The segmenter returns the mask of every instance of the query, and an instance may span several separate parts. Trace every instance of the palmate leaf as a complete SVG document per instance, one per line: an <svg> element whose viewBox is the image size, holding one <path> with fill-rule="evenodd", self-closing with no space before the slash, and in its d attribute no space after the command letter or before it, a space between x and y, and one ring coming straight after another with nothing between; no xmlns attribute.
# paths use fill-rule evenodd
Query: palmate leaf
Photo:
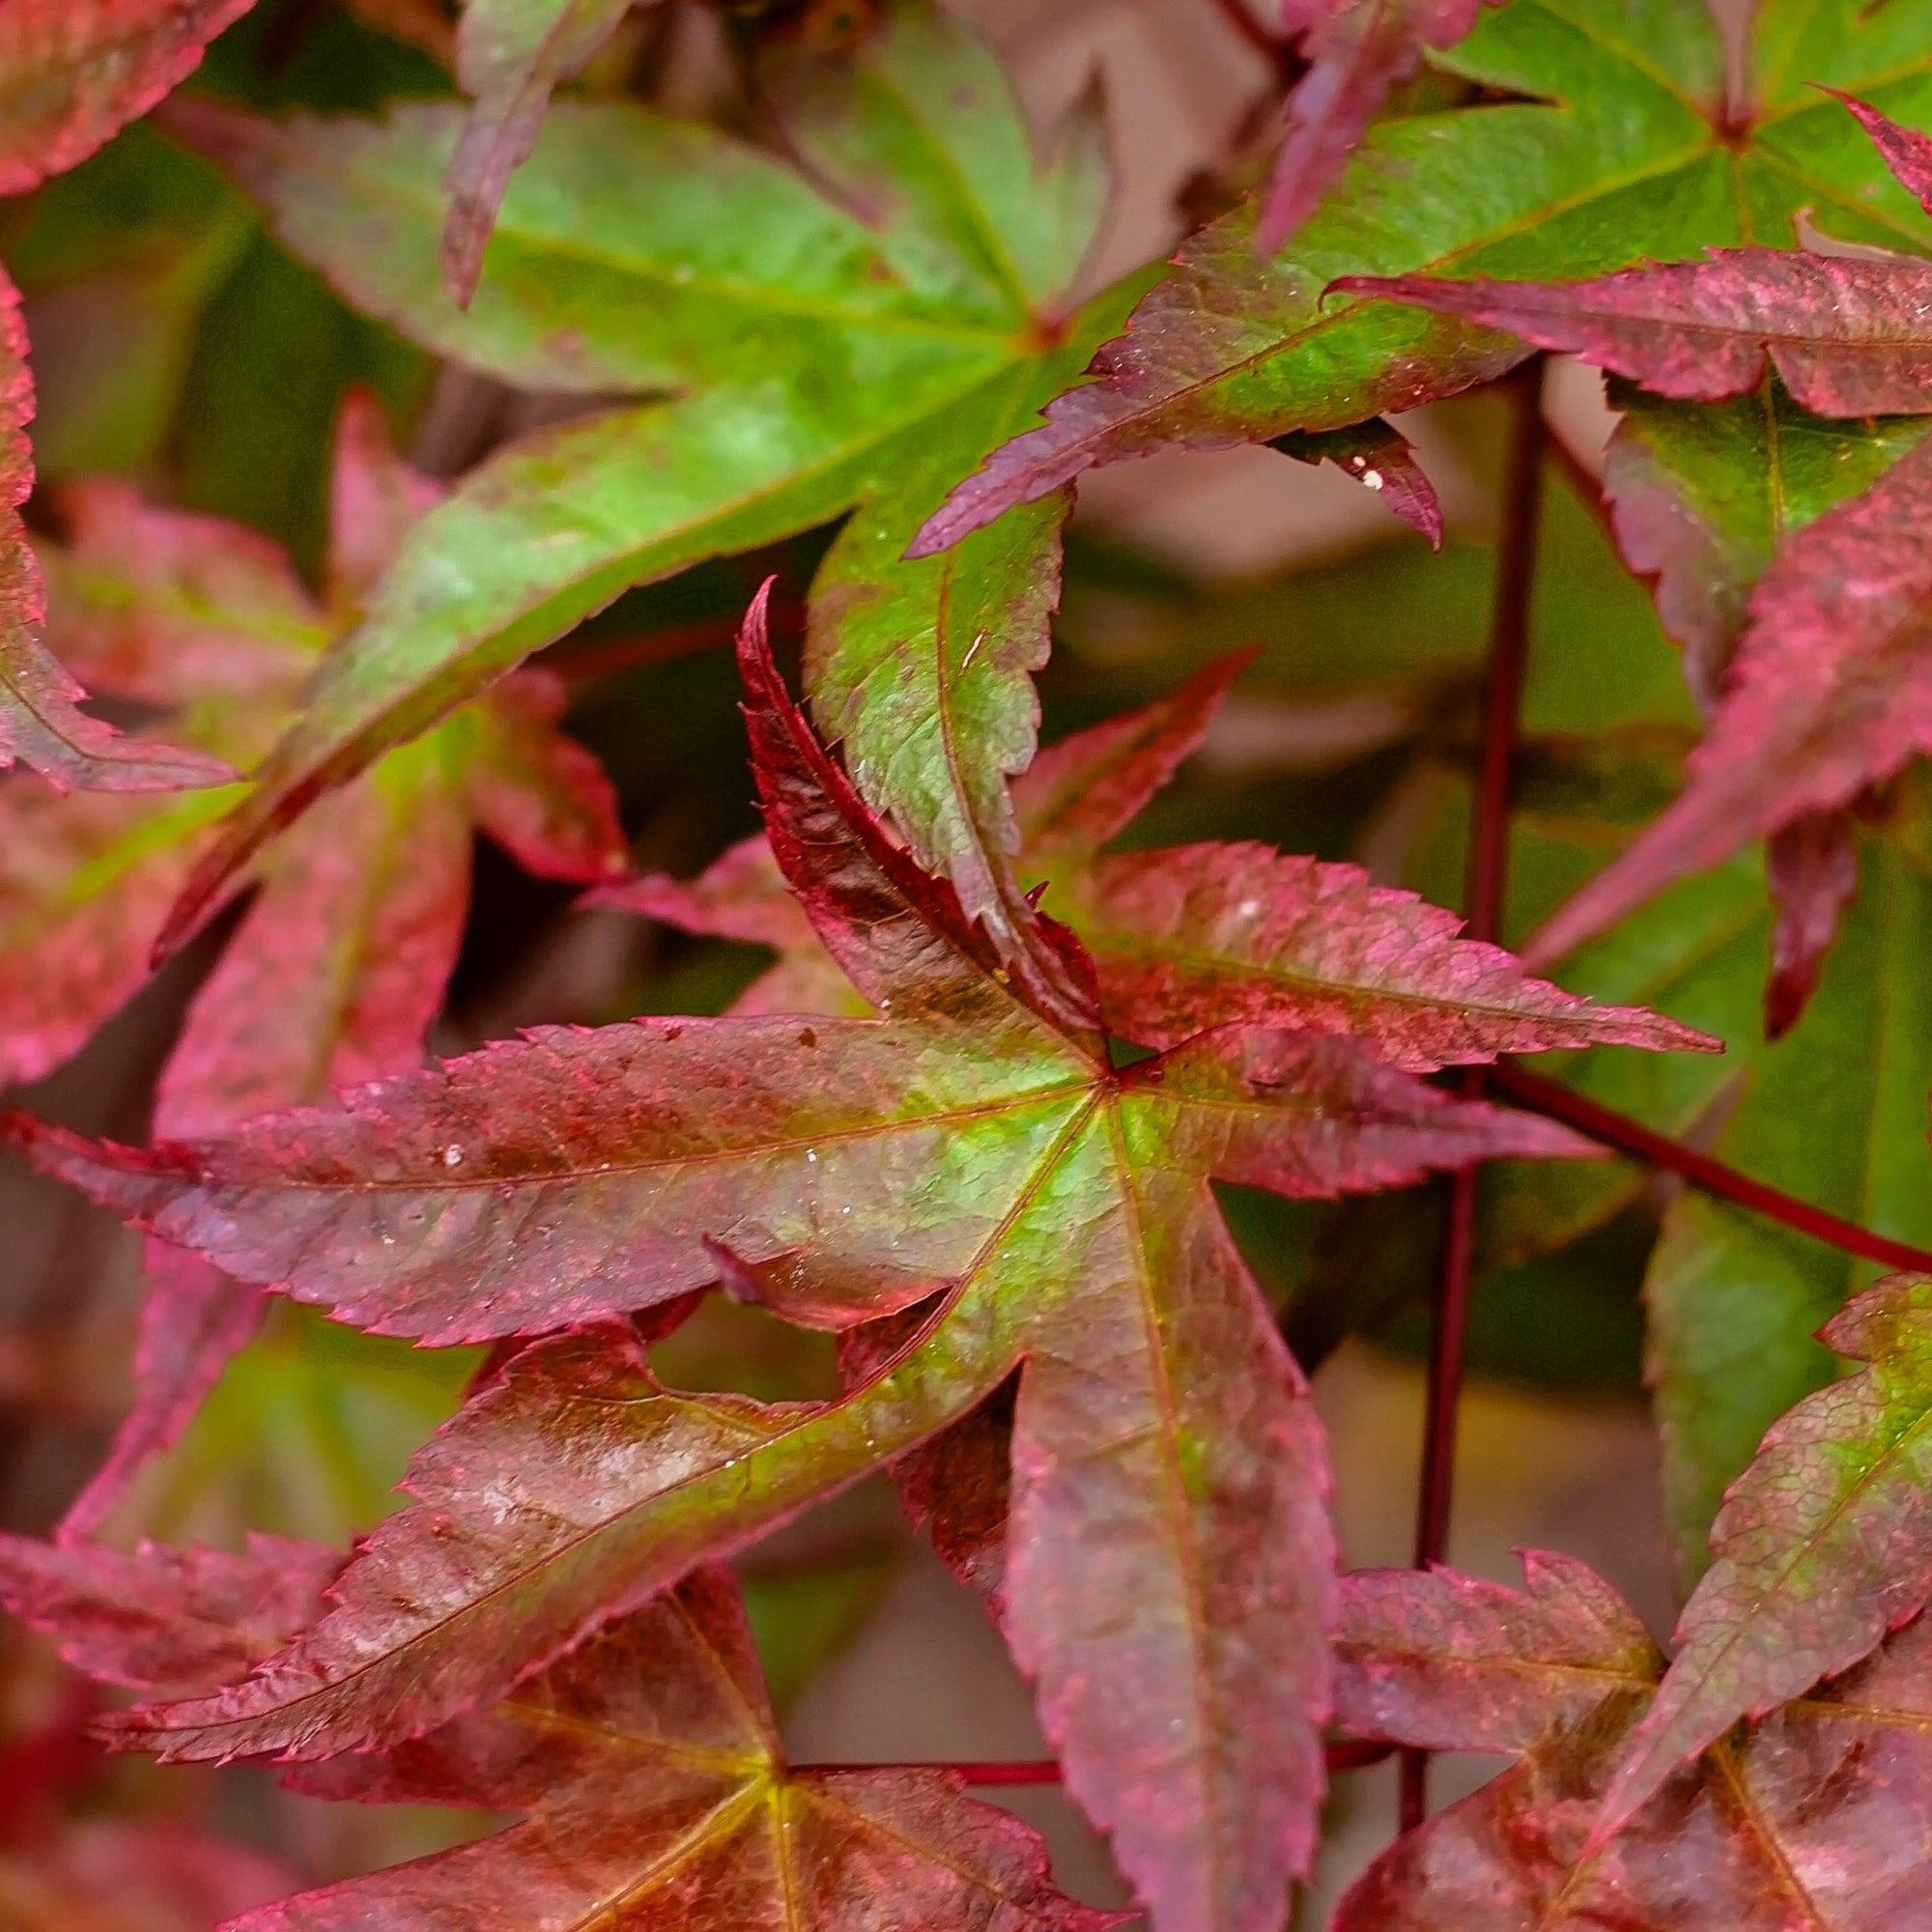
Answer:
<svg viewBox="0 0 1932 1932"><path fill-rule="evenodd" d="M1921 247L1932 235L1915 202L1884 175L1867 146L1845 142L1843 111L1804 83L1823 80L1872 97L1893 111L1925 97L1931 67L1923 0L1869 11L1846 0L1761 7L1755 14L1747 116L1727 120L1719 45L1703 9L1644 0L1590 0L1577 8L1514 0L1435 63L1481 85L1532 99L1385 122L1369 134L1333 195L1276 258L1256 254L1254 210L1244 208L1201 231L1093 366L1096 380L1057 399L1040 427L1001 449L923 529L916 548L932 551L1092 468L1171 445L1210 447L1343 425L1464 388L1503 372L1520 353L1506 336L1456 318L1323 297L1343 277L1449 273L1544 282L1748 242L1789 244L1794 217L1807 207L1849 241Z"/></svg>
<svg viewBox="0 0 1932 1932"><path fill-rule="evenodd" d="M491 1697L691 1568L932 1437L1019 1373L1005 1622L1074 1795L1113 1836L1122 1865L1163 1926L1270 1926L1311 1843L1331 1554L1321 1438L1298 1376L1211 1203L1208 1175L1301 1196L1393 1184L1477 1157L1582 1151L1548 1123L1449 1098L1378 1062L1366 1042L1261 1026L1221 1026L1118 1071L1093 1030L1044 1020L946 888L886 837L782 695L755 613L740 643L753 750L773 849L794 894L879 1018L651 1020L587 1033L549 1031L359 1094L342 1111L271 1116L225 1141L134 1154L19 1123L40 1160L245 1278L321 1301L362 1324L440 1339L543 1331L667 1300L729 1269L792 1320L846 1327L938 1295L876 1371L836 1404L781 1407L660 1392L628 1331L598 1329L526 1350L424 1451L409 1480L418 1503L377 1530L337 1586L337 1608L243 1685L132 1720L164 1755L323 1754L410 1736ZM1058 1006L1086 1004L1079 952L1048 923L1040 944L1066 976Z"/></svg>
<svg viewBox="0 0 1932 1932"><path fill-rule="evenodd" d="M155 1120L165 1134L214 1133L259 1112L417 1065L464 936L473 836L483 830L534 872L582 882L622 867L624 848L610 789L590 755L555 731L561 691L531 673L334 798L261 858L258 894L195 999L159 1084ZM276 546L222 521L151 509L122 484L90 484L70 495L71 544L47 552L55 588L53 632L64 653L102 689L162 710L184 736L242 762L272 738L317 660L385 565L400 533L439 494L393 458L374 401L356 396L345 410L338 441L328 602L318 605ZM103 797L54 803L18 780L0 792L0 816L14 826L0 878L1 953L14 962L0 1003L0 1072L34 1079L69 1056L147 980L152 940L224 800L218 793L177 804ZM108 1459L73 1507L70 1530L96 1526L141 1464L175 1436L223 1364L258 1325L261 1297L176 1249L150 1244L150 1289L136 1362L137 1400Z"/></svg>
<svg viewBox="0 0 1932 1932"><path fill-rule="evenodd" d="M490 1918L572 1932L595 1927L825 1928L882 1922L973 1928L975 1932L1104 1932L1122 1917L1078 1905L1052 1889L1042 1843L1013 1817L967 1800L954 1774L786 1768L735 1584L726 1571L709 1568L605 1632L503 1701L385 1753L299 1769L289 1781L316 1795L365 1802L466 1805L525 1814L494 1837L264 1908L234 1921L240 1932L381 1926L403 1932ZM0 1543L0 1595L15 1612L57 1634L77 1665L110 1682L171 1686L236 1673L314 1611L336 1557L316 1548L258 1537L243 1554L148 1546L132 1555L97 1548L51 1549L14 1537Z"/></svg>
<svg viewBox="0 0 1932 1932"><path fill-rule="evenodd" d="M1337 1661L1337 1726L1353 1737L1435 1749L1508 1751L1520 1761L1492 1782L1396 1841L1350 1889L1335 1918L1336 1932L1591 1932L1602 1924L1721 1925L1745 1932L1861 1932L1920 1922L1932 1901L1932 1875L1909 1848L1922 1840L1927 1791L1926 1649L1932 1631L1922 1618L1900 1631L1860 1669L1782 1704L1754 1728L1719 1739L1605 1840L1591 1840L1602 1794L1620 1744L1653 1698L1662 1660L1633 1611L1575 1558L1526 1552L1527 1595L1452 1573L1365 1572L1345 1578Z"/></svg>
<svg viewBox="0 0 1932 1932"><path fill-rule="evenodd" d="M1212 1025L1262 1024L1371 1038L1384 1063L1421 1073L1499 1055L1610 1043L1658 1050L1715 1050L1718 1040L1638 1008L1599 1006L1526 978L1507 952L1459 938L1460 921L1406 893L1373 886L1359 867L1282 855L1258 844L1205 844L1103 857L1098 850L1132 820L1195 748L1243 657L1208 668L1170 697L1048 747L1011 788L1022 841L1017 873L1079 937L1094 959L1103 1016L1111 1032L1146 1047L1173 1047ZM765 839L741 842L696 882L646 877L597 890L591 902L633 911L695 931L768 946L783 957L742 1000L738 1010L842 1010L851 991L789 893Z"/></svg>
<svg viewBox="0 0 1932 1932"><path fill-rule="evenodd" d="M1871 1654L1888 1633L1918 1615L1932 1590L1932 1514L1927 1507L1932 1431L1932 1280L1895 1275L1860 1297L1827 1326L1821 1338L1835 1351L1870 1366L1805 1400L1770 1430L1755 1461L1729 1492L1711 1532L1715 1560L1687 1605L1677 1632L1680 1648L1653 1702L1632 1732L1605 1795L1602 1832L1614 1831L1654 1796L1676 1770L1745 1717L1755 1718Z"/></svg>
<svg viewBox="0 0 1932 1932"><path fill-rule="evenodd" d="M503 1702L372 1761L352 1759L298 1775L302 1787L371 1802L458 1804L524 1814L505 1831L456 1851L287 1900L240 1919L236 1932L340 1932L376 1923L403 1932L465 1922L480 1912L565 1931L679 1926L695 1932L834 1932L875 1923L957 1926L977 1932L1103 1932L1125 1918L1077 1904L1052 1888L1043 1842L1015 1817L968 1800L955 1774L786 1768L734 1584L726 1573L709 1569L603 1633Z"/></svg>
<svg viewBox="0 0 1932 1932"><path fill-rule="evenodd" d="M440 178L457 135L444 108L400 109L385 123L266 123L202 113L188 130L265 205L277 235L354 300L438 351L529 387L673 393L522 440L486 463L417 532L191 887L172 930L183 933L268 832L631 585L861 509L834 547L810 602L808 686L826 729L847 739L855 779L927 864L946 872L1037 994L1053 984L1010 887L1011 824L1003 779L1028 760L1036 722L1030 679L1058 592L1058 504L1043 505L957 559L906 567L898 554L953 478L1068 380L1123 314L1131 290L1072 309L1067 299L1105 208L1108 176L1092 109L1076 111L1049 161L1037 160L1011 92L978 41L925 4L897 0L854 59L775 58L763 78L788 141L820 185L722 132L617 107L560 106L507 195L475 302L463 311L441 290L436 249Z"/></svg>

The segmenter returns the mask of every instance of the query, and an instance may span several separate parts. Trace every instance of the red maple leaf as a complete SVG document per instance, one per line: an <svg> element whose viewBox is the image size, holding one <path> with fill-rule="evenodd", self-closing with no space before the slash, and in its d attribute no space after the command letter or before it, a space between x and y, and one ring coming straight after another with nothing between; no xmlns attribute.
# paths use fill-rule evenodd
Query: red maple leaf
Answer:
<svg viewBox="0 0 1932 1932"><path fill-rule="evenodd" d="M1203 1029L1152 1058L1118 1068L1103 1044L1082 949L1043 921L1037 956L1061 961L1054 1009L1090 1015L1073 1027L1032 1007L948 886L923 873L867 812L778 684L757 610L740 640L749 724L773 853L792 892L876 1017L646 1020L588 1033L553 1030L355 1094L344 1108L271 1115L224 1139L136 1153L16 1122L40 1161L247 1280L322 1302L362 1325L441 1341L536 1332L668 1301L727 1272L795 1321L850 1328L926 1302L904 1344L838 1402L779 1408L661 1391L629 1330L597 1329L526 1350L423 1452L409 1479L418 1503L380 1528L343 1577L332 1612L244 1684L129 1720L165 1755L322 1754L412 1736L494 1697L692 1568L933 1437L1019 1373L1005 1620L1076 1798L1113 1833L1122 1864L1163 1925L1262 1926L1308 1854L1319 1767L1329 1554L1321 1443L1299 1378L1211 1203L1209 1175L1305 1196L1395 1184L1482 1156L1584 1151L1549 1123L1446 1097L1378 1058L1372 1001L1360 1037L1209 1010Z"/></svg>
<svg viewBox="0 0 1932 1932"><path fill-rule="evenodd" d="M1932 446L1921 444L1892 467L1866 494L1835 506L1788 539L1750 595L1747 623L1704 739L1690 756L1686 787L1672 805L1552 917L1525 947L1526 957L1547 964L1601 931L1673 880L1710 867L1747 843L1852 803L1870 784L1893 775L1914 753L1932 749L1932 650L1927 647L1926 609L1932 583Z"/></svg>
<svg viewBox="0 0 1932 1932"><path fill-rule="evenodd" d="M1715 1926L1758 1932L1835 1932L1921 1924L1932 1908L1932 1872L1914 1852L1927 1831L1930 1625L1912 1623L1857 1671L1783 1702L1755 1728L1719 1737L1605 1839L1591 1836L1620 1745L1653 1699L1663 1660L1640 1622L1613 1591L1575 1558L1526 1551L1527 1594L1448 1572L1362 1572L1345 1578L1337 1658L1337 1727L1355 1738L1433 1749L1509 1753L1518 1761L1498 1777L1394 1842L1351 1888L1337 1912L1334 1932L1593 1932L1601 1926Z"/></svg>
<svg viewBox="0 0 1932 1932"><path fill-rule="evenodd" d="M334 1799L468 1806L522 1814L502 1831L448 1852L260 1908L234 1921L237 1932L338 1932L379 1924L395 1932L486 1918L520 1925L733 1932L768 1925L824 1932L878 1923L975 1928L973 1932L1105 1932L1126 1917L1079 1905L1052 1888L1043 1842L1015 1817L970 1800L955 1772L786 1766L734 1580L712 1566L606 1630L502 1701L383 1752L296 1768L287 1780L298 1790ZM147 1546L131 1555L97 1547L58 1548L0 1538L0 1601L57 1635L74 1662L110 1682L180 1686L238 1672L310 1614L337 1559L312 1547L260 1537L242 1554Z"/></svg>
<svg viewBox="0 0 1932 1932"><path fill-rule="evenodd" d="M163 1134L216 1133L253 1115L418 1065L464 934L473 836L482 829L536 873L581 882L622 867L624 847L611 792L593 758L555 730L563 693L545 673L526 673L426 741L317 808L263 857L257 895L195 999L159 1084L155 1120ZM347 626L406 529L440 494L395 460L374 401L355 396L345 409L339 436L327 599L318 604L277 546L223 521L148 508L121 483L83 484L67 496L71 543L47 554L55 589L52 633L64 655L102 690L159 711L182 737L244 763L271 742L331 636ZM77 1049L148 978L150 946L224 802L218 793L184 803L95 795L62 801L16 780L0 789L0 822L10 822L0 865L0 902L20 953L0 996L0 1073L35 1078ZM174 1438L223 1364L260 1321L261 1297L180 1250L154 1242L136 1370L137 1401L112 1452L75 1506L71 1528L97 1525L144 1461Z"/></svg>

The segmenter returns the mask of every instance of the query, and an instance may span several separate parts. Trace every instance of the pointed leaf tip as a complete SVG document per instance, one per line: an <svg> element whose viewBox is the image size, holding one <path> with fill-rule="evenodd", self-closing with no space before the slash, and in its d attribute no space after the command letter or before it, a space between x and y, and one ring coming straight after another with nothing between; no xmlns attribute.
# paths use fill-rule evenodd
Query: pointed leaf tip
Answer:
<svg viewBox="0 0 1932 1932"><path fill-rule="evenodd" d="M1091 964L1077 939L1044 916L1029 913L1021 950L1005 955L963 908L952 882L929 872L894 838L822 743L777 670L766 631L771 581L756 595L737 639L738 663L748 700L743 707L771 846L781 870L828 948L866 997L886 1006L994 999L1025 1008L1094 1053L1099 1052L1098 1000Z"/></svg>
<svg viewBox="0 0 1932 1932"><path fill-rule="evenodd" d="M1835 87L1814 82L1820 91L1837 99L1855 116L1868 134L1893 176L1916 197L1928 215L1932 215L1932 137L1918 129L1905 128L1863 100Z"/></svg>
<svg viewBox="0 0 1932 1932"><path fill-rule="evenodd" d="M1446 50L1472 31L1485 0L1284 0L1282 14L1286 29L1296 36L1307 70L1290 92L1284 109L1284 130L1257 227L1256 247L1264 256L1273 256L1307 221L1343 172L1392 90L1415 76L1426 49Z"/></svg>
<svg viewBox="0 0 1932 1932"><path fill-rule="evenodd" d="M1378 417L1347 428L1323 432L1293 431L1269 440L1269 446L1304 464L1318 465L1325 461L1379 497L1391 512L1422 533L1435 551L1441 548L1444 526L1439 497L1409 440L1386 419Z"/></svg>
<svg viewBox="0 0 1932 1932"><path fill-rule="evenodd" d="M439 248L446 288L459 306L468 307L479 283L486 248L512 174L535 148L554 89L580 71L627 16L634 0L467 0L457 38L458 77L474 102L446 169L444 184L450 202Z"/></svg>
<svg viewBox="0 0 1932 1932"><path fill-rule="evenodd" d="M1729 1491L1710 1534L1714 1562L1686 1605L1678 1630L1679 1650L1650 1708L1634 1727L1608 1787L1592 1840L1600 1845L1631 1820L1677 1771L1742 1719L1756 1719L1866 1658L1888 1634L1918 1615L1932 1595L1932 1492L1925 1483L1925 1440L1932 1428L1932 1276L1898 1273L1855 1298L1820 1334L1831 1349L1866 1366L1804 1400L1771 1427L1754 1461Z"/></svg>

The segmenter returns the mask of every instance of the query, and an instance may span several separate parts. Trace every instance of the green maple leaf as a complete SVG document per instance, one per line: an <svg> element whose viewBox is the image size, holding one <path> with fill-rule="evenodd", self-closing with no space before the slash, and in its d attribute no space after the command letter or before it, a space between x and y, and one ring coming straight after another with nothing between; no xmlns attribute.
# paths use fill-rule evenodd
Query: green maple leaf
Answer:
<svg viewBox="0 0 1932 1932"><path fill-rule="evenodd" d="M204 111L190 129L267 208L275 232L355 301L438 352L526 387L654 397L524 440L484 465L416 533L189 894L179 930L267 832L630 586L825 522L858 506L812 589L808 656L811 699L871 804L893 812L920 859L946 873L1036 988L1053 983L1050 967L1025 956L1031 931L1006 866L1016 840L1003 781L1031 756L1036 712L1029 673L1045 657L1065 499L1043 501L952 558L906 565L899 553L955 478L1065 384L1122 318L1133 290L1068 298L1105 212L1109 182L1096 112L1083 104L1041 163L998 69L967 31L910 0L895 8L855 63L792 52L764 76L790 141L822 187L741 140L622 106L561 106L509 188L474 302L463 310L441 289L437 251L441 177L459 124L444 107L403 108L384 123L259 121Z"/></svg>
<svg viewBox="0 0 1932 1932"><path fill-rule="evenodd" d="M1727 102L1719 40L1704 9L1676 0L1514 0L1434 64L1473 83L1528 99L1387 121L1365 141L1334 195L1279 256L1264 260L1253 246L1255 212L1246 206L1200 232L1094 367L1099 379L1058 399L1039 427L998 451L923 529L918 548L934 550L1092 468L1171 445L1208 447L1346 424L1468 387L1501 373L1523 353L1510 336L1447 319L1323 296L1343 276L1429 273L1548 282L1748 242L1791 247L1802 212L1851 242L1924 247L1932 232L1912 196L1889 176L1854 123L1809 83L1843 87L1906 119L1932 98L1932 12L1918 0L1868 10L1846 0L1790 0L1757 12L1743 101Z"/></svg>

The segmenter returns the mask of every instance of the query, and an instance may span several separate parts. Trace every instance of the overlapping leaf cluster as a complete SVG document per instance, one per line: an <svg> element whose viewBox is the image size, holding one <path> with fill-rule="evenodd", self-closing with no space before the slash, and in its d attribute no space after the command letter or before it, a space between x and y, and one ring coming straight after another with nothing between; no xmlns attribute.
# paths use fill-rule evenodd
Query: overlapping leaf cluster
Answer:
<svg viewBox="0 0 1932 1932"><path fill-rule="evenodd" d="M161 1077L146 1149L11 1117L14 1142L146 1232L148 1298L132 1413L54 1542L0 1545L0 1596L88 1675L148 1693L100 1728L167 1760L268 1760L309 1795L507 1811L514 1823L459 1850L262 1906L278 1876L197 1839L140 1909L266 1928L448 1924L1098 1928L1111 1918L1055 1891L1037 1839L936 1772L786 1768L726 1561L878 1470L1000 1623L1061 1769L1158 1932L1272 1932L1314 1857L1325 1739L1517 1754L1512 1772L1396 1843L1348 1894L1338 1926L1880 1925L1924 1912L1921 1612L1932 1588L1932 1286L1851 1266L1693 1193L1668 1203L1645 1279L1670 1523L1689 1593L1672 1661L1573 1559L1532 1557L1527 1596L1444 1573L1338 1575L1326 1451L1303 1374L1225 1220L1217 1185L1318 1202L1516 1155L1491 1205L1494 1248L1557 1253L1640 1205L1638 1179L1558 1125L1431 1085L1439 1068L1605 1045L1564 1070L1597 1096L1895 1236L1921 1237L1932 1012L1914 973L1932 905L1917 755L1927 739L1932 8L1765 0L1739 54L1691 0L1356 1L1284 9L1285 126L1270 185L1154 267L1094 290L1111 178L1096 97L1037 142L981 42L924 0L739 19L748 122L736 131L639 105L624 75L628 7L604 0L469 0L461 15L368 0L354 11L451 64L461 93L332 116L178 96L166 134L217 168L288 253L479 393L547 396L546 419L443 486L397 459L373 398L343 407L319 581L256 533L97 477L48 492L28 543L30 382L16 298L1 285L0 756L37 768L5 781L0 1069L27 1081L60 1064L243 891ZM1627 568L1649 582L1703 729L1675 800L1634 828L1605 796L1668 787L1657 735L1529 746L1520 843L1538 971L1579 949L1576 996L1358 867L1236 841L1110 850L1198 748L1243 660L1206 665L1156 700L1037 750L1038 703L1075 478L1123 457L1253 441L1340 466L1439 542L1444 512L1392 413L1474 389L1537 353L1576 355L1614 376L1601 505ZM409 1468L408 1502L344 1553L265 1537L241 1553L96 1541L277 1294L374 1334L497 1351ZM611 791L531 656L638 587L835 525L804 601L803 710L787 695L761 590L736 644L762 831L689 880L627 869ZM601 903L778 955L728 1013L540 1029L424 1065L464 933L474 834ZM30 190L157 102L246 5L22 0L0 22L0 191ZM714 1293L838 1336L839 1392L782 1403L667 1386L655 1351ZM145 1842L136 1832L0 1854L27 1924L80 1913Z"/></svg>

